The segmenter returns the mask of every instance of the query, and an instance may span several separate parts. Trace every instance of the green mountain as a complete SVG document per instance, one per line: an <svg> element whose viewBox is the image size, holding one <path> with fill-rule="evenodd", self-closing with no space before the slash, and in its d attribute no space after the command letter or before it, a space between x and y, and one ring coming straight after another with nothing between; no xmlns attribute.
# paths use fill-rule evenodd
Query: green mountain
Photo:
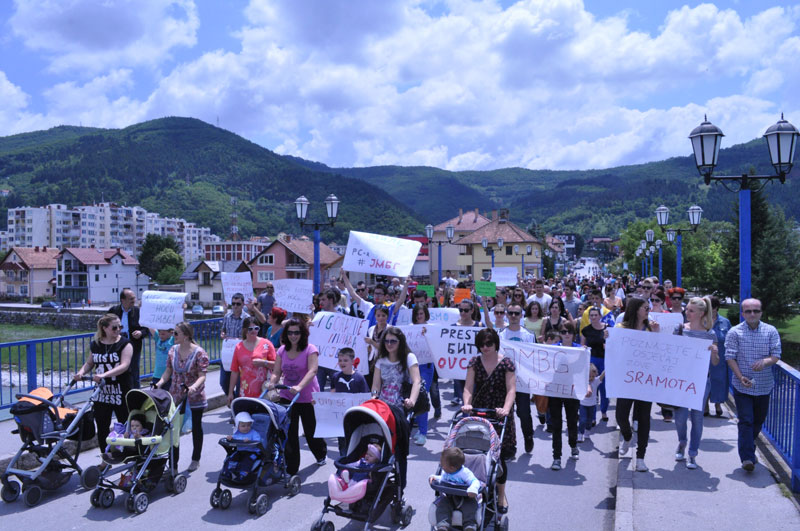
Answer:
<svg viewBox="0 0 800 531"><path fill-rule="evenodd" d="M231 196L236 196L239 228L241 235L273 235L280 231L300 231L293 202L301 194L311 201L309 219L326 221L324 198L333 192L340 200L339 220L334 228L323 229L323 239L345 241L348 230L393 233L421 233L424 225L411 209L379 188L355 178L308 169L223 129L189 118L166 118L146 122L119 130L70 127L58 127L51 130L0 138L0 188L11 188L12 194L0 201L0 223L5 224L7 208L54 203L77 205L103 201L142 206L163 216L181 217L211 229L224 238L229 232Z"/></svg>

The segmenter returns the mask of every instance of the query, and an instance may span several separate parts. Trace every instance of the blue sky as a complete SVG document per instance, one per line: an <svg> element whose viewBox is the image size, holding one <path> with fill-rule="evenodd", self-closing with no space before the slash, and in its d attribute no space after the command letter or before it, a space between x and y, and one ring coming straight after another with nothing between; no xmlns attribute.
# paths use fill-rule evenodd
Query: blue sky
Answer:
<svg viewBox="0 0 800 531"><path fill-rule="evenodd" d="M65 124L116 128L164 116L192 116L223 127L272 150L336 166L427 165L456 170L510 167L583 169L638 163L691 153L687 133L701 121L704 113L726 133L725 146L760 136L783 113L800 126L797 58L800 54L800 3L775 0L710 2L586 0L29 0L0 2L0 136Z"/></svg>

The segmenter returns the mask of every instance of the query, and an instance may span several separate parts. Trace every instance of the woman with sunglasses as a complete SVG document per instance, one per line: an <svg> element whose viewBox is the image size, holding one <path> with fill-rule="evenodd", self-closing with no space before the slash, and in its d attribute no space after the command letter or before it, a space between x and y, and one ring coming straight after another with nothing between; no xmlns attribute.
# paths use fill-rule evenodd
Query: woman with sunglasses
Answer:
<svg viewBox="0 0 800 531"><path fill-rule="evenodd" d="M572 318L565 308L563 301L560 297L555 297L550 303L548 310L548 316L543 319L539 335L539 338L545 338L547 334L550 330L560 331L564 323L568 322L572 322Z"/></svg>
<svg viewBox="0 0 800 531"><path fill-rule="evenodd" d="M181 402L188 391L188 406L191 412L193 449L191 462L188 468L190 472L197 470L202 451L203 441L202 415L208 404L205 392L205 382L209 360L208 356L204 349L195 343L193 339L193 328L188 322L181 322L176 325L174 330L175 344L171 349L168 355L167 368L161 378L156 384L156 388L162 388L171 378L171 386L169 391L176 403ZM176 467L179 460L179 448L175 446L175 462Z"/></svg>
<svg viewBox="0 0 800 531"><path fill-rule="evenodd" d="M422 382L429 394L433 406L435 410L434 418L441 418L441 403L438 399L438 388L433 387L436 380L435 363L427 363L419 364L419 371ZM413 438L414 443L421 446L426 444L427 440L429 413L425 412L415 416L419 427L419 432ZM430 313L427 307L424 304L415 306L412 310L412 324L417 325L426 325L430 317Z"/></svg>
<svg viewBox="0 0 800 531"><path fill-rule="evenodd" d="M309 333L306 322L292 318L284 323L284 329L268 388L273 389L283 375L285 385L291 389L280 391L280 403L289 404L294 396L300 394L290 411L290 427L285 449L287 472L294 476L300 468L299 422L302 422L307 443L319 466L324 465L326 461L327 447L325 440L313 437L316 427L316 420L312 400L312 393L320 390L316 375L318 367L318 348L308 342Z"/></svg>
<svg viewBox="0 0 800 531"><path fill-rule="evenodd" d="M670 313L665 307L666 294L663 289L659 288L652 293L650 297L650 313Z"/></svg>
<svg viewBox="0 0 800 531"><path fill-rule="evenodd" d="M507 474L506 460L514 458L516 451L516 431L513 411L516 395L516 369L513 361L499 353L500 343L499 335L495 330L487 328L476 333L475 344L481 354L472 358L468 366L464 391L462 411L467 414L471 413L473 407L494 410L498 418L506 418L505 434L501 446L501 452L496 483L498 512L505 515L508 511L508 503L505 493Z"/></svg>
<svg viewBox="0 0 800 531"><path fill-rule="evenodd" d="M106 314L98 320L96 333L90 345L91 355L73 377L76 382L96 367L97 371L92 378L95 383L105 383L93 408L97 437L101 449L106 447L106 438L109 434L112 413L116 416L117 423L127 423L128 412L124 396L133 387L130 367L133 354L132 344L121 336L121 325L119 317L114 314Z"/></svg>
<svg viewBox="0 0 800 531"><path fill-rule="evenodd" d="M274 305L273 307L267 316L267 321L268 327L266 333L267 337L275 349L279 348L281 344L280 340L283 330L283 323L286 319L288 315L287 311Z"/></svg>
<svg viewBox="0 0 800 531"><path fill-rule="evenodd" d="M593 306L589 311L589 316L590 324L585 327L581 330L581 344L590 348L590 362L596 366L599 373L602 373L605 369L604 365L605 357L605 342L608 336L607 324L602 321L601 309ZM610 402L606 394L605 384L603 382L598 389L598 393L600 400L601 420L607 423L608 419L607 413ZM592 426L595 426L595 418L591 418Z"/></svg>
<svg viewBox="0 0 800 531"><path fill-rule="evenodd" d="M261 395L263 385L268 379L276 358L276 351L270 340L258 336L261 327L254 317L246 317L243 322L242 333L242 341L235 347L231 364L231 377L227 396L229 408L234 396L234 391L237 383L241 378L240 396L257 398Z"/></svg>

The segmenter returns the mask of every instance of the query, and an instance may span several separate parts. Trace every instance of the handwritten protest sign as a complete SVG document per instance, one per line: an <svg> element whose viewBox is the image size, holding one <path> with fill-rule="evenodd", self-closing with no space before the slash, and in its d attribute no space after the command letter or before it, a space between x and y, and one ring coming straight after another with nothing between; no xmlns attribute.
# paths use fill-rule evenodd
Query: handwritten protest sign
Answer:
<svg viewBox="0 0 800 531"><path fill-rule="evenodd" d="M432 363L435 361L426 338L427 334L437 334L439 326L434 325L415 325L399 326L406 337L407 344L410 349L417 357L419 364ZM423 330L424 328L427 333L423 335Z"/></svg>
<svg viewBox="0 0 800 531"><path fill-rule="evenodd" d="M501 340L500 352L513 360L516 366L517 392L553 397L583 399L586 395L589 377L590 351L584 348L528 343Z"/></svg>
<svg viewBox="0 0 800 531"><path fill-rule="evenodd" d="M491 281L495 283L498 286L516 286L517 282L517 277L518 271L516 267L491 267Z"/></svg>
<svg viewBox="0 0 800 531"><path fill-rule="evenodd" d="M460 303L462 300L471 298L471 293L470 289L466 288L456 288L454 291L454 299L456 303Z"/></svg>
<svg viewBox="0 0 800 531"><path fill-rule="evenodd" d="M453 325L457 323L460 317L459 310L456 308L429 308L430 318L428 322L433 324L448 325Z"/></svg>
<svg viewBox="0 0 800 531"><path fill-rule="evenodd" d="M711 341L679 335L650 333L643 331L613 328L606 342L606 352L613 352L613 356L607 356L605 361L606 389L609 396L664 403L701 410L709 366Z"/></svg>
<svg viewBox="0 0 800 531"><path fill-rule="evenodd" d="M412 322L412 311L409 307L401 306L396 314L396 319L393 324L395 326L399 326L410 325Z"/></svg>
<svg viewBox="0 0 800 531"><path fill-rule="evenodd" d="M320 312L315 315L310 329L309 342L317 347L319 351L319 366L333 369L337 369L337 353L341 348L348 347L354 349L362 373L366 373L367 350L365 340L368 329L368 320L352 317L336 312Z"/></svg>
<svg viewBox="0 0 800 531"><path fill-rule="evenodd" d="M425 336L428 341L429 348L433 355L439 377L445 379L465 379L469 360L480 353L475 346L475 335L483 328L475 327L453 326L444 326L435 330L430 330Z"/></svg>
<svg viewBox="0 0 800 531"><path fill-rule="evenodd" d="M661 333L672 334L677 326L683 324L684 320L682 313L649 313L649 319L659 323L659 332Z"/></svg>
<svg viewBox="0 0 800 531"><path fill-rule="evenodd" d="M186 293L179 293L147 290L142 295L142 304L140 310L140 317L139 322L141 326L157 329L172 329L174 325L184 320L184 311L183 307L186 297Z"/></svg>
<svg viewBox="0 0 800 531"><path fill-rule="evenodd" d="M475 290L477 295L482 296L487 296L492 297L496 296L496 282L477 281L475 284Z"/></svg>
<svg viewBox="0 0 800 531"><path fill-rule="evenodd" d="M230 371L232 361L235 348L241 341L240 339L232 338L227 338L223 340L220 352L220 359L224 370ZM227 389L222 391L227 392Z"/></svg>
<svg viewBox="0 0 800 531"><path fill-rule="evenodd" d="M237 293L241 293L246 301L253 296L252 275L248 272L232 273L222 272L221 277L224 297L226 304L230 304L232 296Z"/></svg>
<svg viewBox="0 0 800 531"><path fill-rule="evenodd" d="M342 267L348 271L405 277L410 274L422 244L417 241L355 231L350 231L347 248Z"/></svg>
<svg viewBox="0 0 800 531"><path fill-rule="evenodd" d="M316 427L313 436L318 438L337 437L344 437L343 419L344 415L349 408L360 405L371 398L371 393L348 393L314 392L312 395L314 402L314 411L316 419Z"/></svg>
<svg viewBox="0 0 800 531"><path fill-rule="evenodd" d="M429 298L433 298L435 294L435 289L433 285L424 285L420 284L416 286L416 290L426 292Z"/></svg>
<svg viewBox="0 0 800 531"><path fill-rule="evenodd" d="M312 312L313 304L313 280L309 279L282 279L272 281L274 288L275 305L290 312L305 313L307 314Z"/></svg>

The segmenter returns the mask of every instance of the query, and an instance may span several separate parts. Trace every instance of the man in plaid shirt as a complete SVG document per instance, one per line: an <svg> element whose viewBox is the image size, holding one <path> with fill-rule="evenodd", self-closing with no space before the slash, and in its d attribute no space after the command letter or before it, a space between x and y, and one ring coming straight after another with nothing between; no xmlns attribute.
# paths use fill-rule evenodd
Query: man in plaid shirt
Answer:
<svg viewBox="0 0 800 531"><path fill-rule="evenodd" d="M742 301L742 312L745 320L729 330L725 342L725 358L735 377L733 381L735 403L737 408L738 424L738 449L743 469L749 472L754 470L757 460L755 454L755 441L760 432L768 410L770 397L774 384L773 372L767 369L779 361L781 354L781 342L776 328L761 321L762 306L760 300L751 298Z"/></svg>

